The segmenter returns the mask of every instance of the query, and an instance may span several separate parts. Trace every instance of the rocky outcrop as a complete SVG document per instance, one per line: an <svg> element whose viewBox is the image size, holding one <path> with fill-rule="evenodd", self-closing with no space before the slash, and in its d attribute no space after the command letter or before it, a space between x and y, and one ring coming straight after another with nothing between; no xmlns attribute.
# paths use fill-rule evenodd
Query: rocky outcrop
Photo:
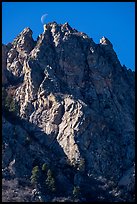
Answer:
<svg viewBox="0 0 137 204"><path fill-rule="evenodd" d="M8 46L4 45L2 45L2 84L5 85L8 83L7 74L7 54L10 48L10 43Z"/></svg>
<svg viewBox="0 0 137 204"><path fill-rule="evenodd" d="M8 167L9 169L16 164L20 166L29 176L30 170L33 166L33 156L30 156L29 161L27 158L31 153L27 151L21 160L22 162L21 167L19 161L15 157L20 148L25 152L25 145L21 148L22 142L25 140L24 135L32 133L32 140L36 140L38 144L31 144L32 148L38 145L42 145L41 149L43 152L41 157L44 159L45 148L53 149L53 155L60 152L55 163L58 163L59 155L63 155L65 159L61 161L64 165L66 158L73 167L87 175L97 177L101 176L106 179L111 179L115 184L119 183L119 186L124 185L122 179L125 175L127 170L133 167L135 154L134 119L134 87L134 72L121 65L110 41L104 37L101 39L99 44L94 43L92 39L85 34L74 29L67 23L60 25L55 22L45 25L44 32L38 38L36 42L32 39L32 32L29 28L25 28L13 42L9 50L4 51L3 60L3 70L10 71L9 86L14 86L15 92L14 96L19 105L20 109L19 117L24 121L22 127L15 127L18 131L16 141L20 147L12 152L11 148L4 149L3 155L4 165L4 169ZM13 128L7 120L4 126L4 138L8 132L10 136L7 141L12 140ZM3 75L4 79L2 84L6 84L6 76L4 71ZM134 176L132 176L125 180L130 183ZM67 182L66 178L63 178L65 184ZM35 152L40 152L36 147ZM15 83L11 83L12 78ZM17 174L15 169L14 175ZM20 176L19 168L18 172Z"/></svg>

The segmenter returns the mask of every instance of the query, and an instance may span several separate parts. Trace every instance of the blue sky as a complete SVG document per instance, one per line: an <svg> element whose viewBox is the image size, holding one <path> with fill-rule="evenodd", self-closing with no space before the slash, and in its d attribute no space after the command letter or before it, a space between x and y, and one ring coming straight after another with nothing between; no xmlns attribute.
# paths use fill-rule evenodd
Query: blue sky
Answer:
<svg viewBox="0 0 137 204"><path fill-rule="evenodd" d="M46 19L47 23L50 22L55 21L62 24L68 22L70 26L82 32L86 33L90 37L98 44L100 39L103 36L107 37L112 43L115 50L122 65L124 65L133 70L135 69L135 2L2 2L2 42L5 44L12 42L15 37L26 27L30 27L33 32L33 38L36 39L43 31L43 26L40 19L43 14L47 13L48 15Z"/></svg>

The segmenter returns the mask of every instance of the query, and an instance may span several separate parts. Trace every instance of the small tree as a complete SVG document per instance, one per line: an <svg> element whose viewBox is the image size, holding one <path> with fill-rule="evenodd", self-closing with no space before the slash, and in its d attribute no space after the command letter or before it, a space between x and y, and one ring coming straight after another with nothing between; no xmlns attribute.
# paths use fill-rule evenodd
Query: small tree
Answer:
<svg viewBox="0 0 137 204"><path fill-rule="evenodd" d="M79 165L78 164L78 168L82 173L85 169L85 162L84 158L80 158Z"/></svg>
<svg viewBox="0 0 137 204"><path fill-rule="evenodd" d="M2 88L2 105L3 109L10 112L15 115L18 115L19 111L19 106L17 102L13 97L12 95L8 93L6 89L3 87Z"/></svg>
<svg viewBox="0 0 137 204"><path fill-rule="evenodd" d="M46 171L47 169L47 164L45 162L42 166L42 171Z"/></svg>
<svg viewBox="0 0 137 204"><path fill-rule="evenodd" d="M38 184L39 174L39 168L40 167L36 166L32 169L32 175L30 179L31 179L31 183L34 184Z"/></svg>
<svg viewBox="0 0 137 204"><path fill-rule="evenodd" d="M55 192L56 188L55 190L55 179L53 177L51 170L49 169L47 173L46 183L47 189L51 192Z"/></svg>
<svg viewBox="0 0 137 204"><path fill-rule="evenodd" d="M6 106L5 105L5 99L7 95L6 89L3 87L2 88L2 107Z"/></svg>
<svg viewBox="0 0 137 204"><path fill-rule="evenodd" d="M18 113L18 109L17 102L13 99L11 98L10 106L9 107L9 111L12 112L16 113L17 114Z"/></svg>
<svg viewBox="0 0 137 204"><path fill-rule="evenodd" d="M74 186L73 193L74 198L78 198L80 195L80 187L78 186Z"/></svg>

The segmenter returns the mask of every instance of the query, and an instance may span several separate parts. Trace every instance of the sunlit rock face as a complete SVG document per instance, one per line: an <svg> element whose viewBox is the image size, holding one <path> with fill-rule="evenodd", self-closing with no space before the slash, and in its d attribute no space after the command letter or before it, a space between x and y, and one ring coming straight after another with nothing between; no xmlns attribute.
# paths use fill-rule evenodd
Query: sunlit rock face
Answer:
<svg viewBox="0 0 137 204"><path fill-rule="evenodd" d="M123 184L121 179L134 167L135 147L134 138L135 140L134 117L135 91L134 72L121 65L110 41L104 36L97 45L92 39L84 33L80 32L73 28L67 23L62 25L55 22L46 24L43 32L35 42L32 37L32 32L30 28L25 28L17 37L8 49L3 45L3 64L2 68L3 84L7 83L10 86L15 86L14 97L20 106L19 117L26 122L22 128L24 132L31 131L38 144L42 145L41 150L41 157L44 161L45 145L49 148L53 148L53 154L62 151L66 158L71 164L80 168L81 161L84 161L84 170L85 175L94 175L96 178L100 176L111 180L116 183ZM4 168L11 167L11 162L16 158L13 163L14 169L14 175L17 170L19 176L21 172L16 169L19 164L19 160L16 154L20 150L13 151L12 148L5 148L3 155L4 163ZM33 162L33 155L30 149L30 163L25 165L25 159L22 167L28 175ZM3 135L4 137L12 131L13 126L6 121L4 124L4 130ZM24 147L24 143L18 142L19 147L23 147L21 155L25 154L26 159L29 154ZM126 180L129 185L134 178L131 172L131 177ZM23 142L25 140L22 133L17 140L21 137ZM37 146L35 152L39 151ZM26 126L27 123L31 125Z"/></svg>

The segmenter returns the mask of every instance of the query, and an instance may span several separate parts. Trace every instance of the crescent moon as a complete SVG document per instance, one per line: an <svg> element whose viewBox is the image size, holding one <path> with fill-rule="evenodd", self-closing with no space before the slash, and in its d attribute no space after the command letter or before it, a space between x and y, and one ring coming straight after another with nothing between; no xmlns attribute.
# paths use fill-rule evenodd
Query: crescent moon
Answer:
<svg viewBox="0 0 137 204"><path fill-rule="evenodd" d="M48 14L44 14L43 16L42 14L41 20L42 24L44 24L44 20Z"/></svg>

